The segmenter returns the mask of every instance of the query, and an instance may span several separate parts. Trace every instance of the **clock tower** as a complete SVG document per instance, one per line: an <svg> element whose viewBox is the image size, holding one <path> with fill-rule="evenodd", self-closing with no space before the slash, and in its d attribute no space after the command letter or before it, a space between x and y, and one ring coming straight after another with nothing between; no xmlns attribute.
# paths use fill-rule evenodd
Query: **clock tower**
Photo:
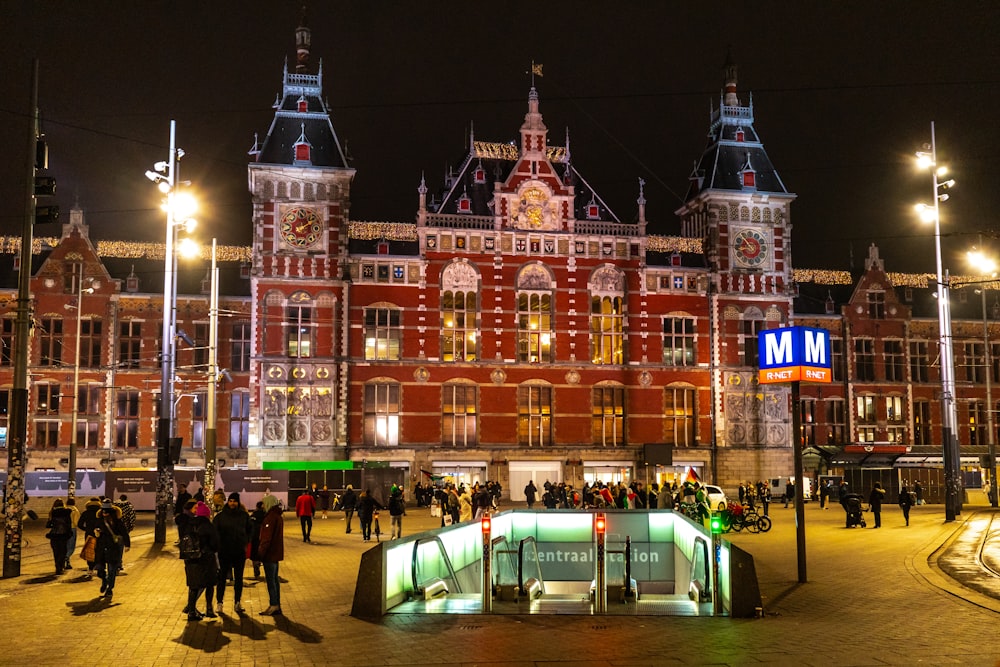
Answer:
<svg viewBox="0 0 1000 667"><path fill-rule="evenodd" d="M724 88L718 108L711 111L707 146L693 170L684 204L678 209L683 237L700 238L709 273L709 339L713 385L714 441L718 444L717 475L729 479L750 479L755 472L739 468L748 457L727 453L751 447L765 470L791 470L791 421L788 406L788 389L782 385L757 385L757 341L760 330L791 325L794 286L792 280L790 207L795 197L786 187L770 159L757 132L752 97L744 105L737 91L737 67L730 54L726 58Z"/></svg>
<svg viewBox="0 0 1000 667"><path fill-rule="evenodd" d="M284 67L281 93L276 98L274 118L263 142L254 141L249 168L249 187L253 205L252 330L251 380L249 414L257 416L250 426L248 464L259 468L265 461L328 460L344 459L345 430L343 401L339 399L347 371L338 364L345 338L343 264L346 253L350 188L355 172L349 166L332 123L322 88L322 61L315 70L310 62L311 34L304 17L295 32L296 64L293 72Z"/></svg>

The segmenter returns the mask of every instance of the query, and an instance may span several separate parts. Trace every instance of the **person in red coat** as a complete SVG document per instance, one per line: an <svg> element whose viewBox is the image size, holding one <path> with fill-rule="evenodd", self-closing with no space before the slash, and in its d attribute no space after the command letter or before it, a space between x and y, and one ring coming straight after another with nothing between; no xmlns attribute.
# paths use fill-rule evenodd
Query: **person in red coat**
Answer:
<svg viewBox="0 0 1000 667"><path fill-rule="evenodd" d="M261 528L257 555L263 566L269 598L269 606L259 614L263 615L282 615L280 603L280 583L278 574L279 564L283 559L283 520L281 503L275 498L271 496L265 498L264 505L266 512Z"/></svg>
<svg viewBox="0 0 1000 667"><path fill-rule="evenodd" d="M300 520L303 538L303 542L311 542L311 533L316 506L316 502L315 497L309 492L301 494L296 501L296 515Z"/></svg>

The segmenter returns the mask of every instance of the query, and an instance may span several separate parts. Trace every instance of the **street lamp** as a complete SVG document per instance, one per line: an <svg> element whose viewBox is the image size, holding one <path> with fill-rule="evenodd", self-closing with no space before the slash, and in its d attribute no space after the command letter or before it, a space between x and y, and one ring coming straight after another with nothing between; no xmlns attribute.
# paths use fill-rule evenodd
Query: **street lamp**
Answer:
<svg viewBox="0 0 1000 667"><path fill-rule="evenodd" d="M206 497L210 497L214 492L217 462L216 455L217 421L217 403L216 386L219 376L217 359L218 325L218 273L216 249L217 243L213 237L211 255L210 294L210 313L208 365L207 400L206 416L207 420L205 443L205 462L204 485Z"/></svg>
<svg viewBox="0 0 1000 667"><path fill-rule="evenodd" d="M945 279L942 262L940 220L940 202L948 199L949 195L941 191L955 185L953 180L939 181L939 177L947 173L946 167L937 165L935 127L932 121L930 150L917 153L918 167L931 170L933 205L920 204L916 207L924 221L934 223L936 258L936 273L939 328L939 345L942 392L941 398L943 459L945 479L945 501L946 521L953 521L961 512L961 501L962 485L957 434L957 416L955 400L955 385L953 347L948 283Z"/></svg>
<svg viewBox="0 0 1000 667"><path fill-rule="evenodd" d="M74 499L76 490L76 475L78 440L79 387L82 322L82 299L84 293L94 293L93 287L84 288L83 264L80 264L80 274L77 279L78 287L76 310L75 361L73 383L73 404L71 426L71 440L69 449L67 499Z"/></svg>
<svg viewBox="0 0 1000 667"><path fill-rule="evenodd" d="M983 281L980 291L983 321L985 380L987 411L987 424L988 464L990 484L989 498L992 507L998 507L997 472L994 415L994 408L992 398L992 372L991 343L989 333L988 315L986 304L986 289L988 281ZM997 270L997 262L978 249L968 252L967 256L970 263L980 274L995 277Z"/></svg>
<svg viewBox="0 0 1000 667"><path fill-rule="evenodd" d="M167 520L173 497L173 464L170 448L173 426L175 348L176 310L176 254L174 248L179 227L190 227L192 223L187 217L193 212L193 199L177 192L179 167L178 162L185 153L176 147L176 121L170 120L169 157L167 161L157 162L154 166L154 170L145 172L146 177L153 181L166 196L165 208L167 216L165 243L163 321L161 347L161 379L157 437L157 481L154 543L165 544Z"/></svg>

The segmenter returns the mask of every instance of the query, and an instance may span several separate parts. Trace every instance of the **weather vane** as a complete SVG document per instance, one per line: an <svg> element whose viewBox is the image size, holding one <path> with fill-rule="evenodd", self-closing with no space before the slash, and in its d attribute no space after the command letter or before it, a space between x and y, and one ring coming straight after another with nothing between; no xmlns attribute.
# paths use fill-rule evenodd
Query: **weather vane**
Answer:
<svg viewBox="0 0 1000 667"><path fill-rule="evenodd" d="M543 77L543 64L539 63L535 63L532 59L531 65L530 72L525 72L531 75L531 86L534 87L535 83L534 77L537 75L539 77Z"/></svg>

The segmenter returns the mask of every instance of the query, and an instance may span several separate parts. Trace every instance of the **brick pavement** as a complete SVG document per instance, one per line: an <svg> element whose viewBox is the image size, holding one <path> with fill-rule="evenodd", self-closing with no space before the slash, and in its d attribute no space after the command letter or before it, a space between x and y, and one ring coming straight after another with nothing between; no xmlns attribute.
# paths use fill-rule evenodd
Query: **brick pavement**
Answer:
<svg viewBox="0 0 1000 667"><path fill-rule="evenodd" d="M46 665L78 660L95 665L421 665L518 667L528 665L640 666L645 665L890 665L915 663L993 665L1000 654L984 629L996 622L999 607L993 597L961 587L937 566L940 547L968 542L962 528L980 514L968 507L960 522L944 525L940 506L915 507L908 529L893 506L883 516L883 529L845 529L839 505L824 512L813 502L806 507L808 584L798 584L793 510L771 507L775 528L766 535L733 535L733 541L754 554L766 611L764 619L650 617L391 615L376 624L349 617L359 554L366 548L357 531L345 536L340 518L316 519L312 544L302 543L296 518L286 513L286 561L281 565L284 618L258 616L267 603L264 582L249 581L243 599L249 613L242 617L231 614L231 591L220 619L190 624L179 610L186 604L183 569L172 544L162 549L152 544L151 515L142 514L125 571L110 605L98 600L98 582L85 581L79 568L58 578L50 574L49 551L39 521L28 528L30 543L20 578L0 580L0 624L16 633L18 640L0 660L1 665ZM411 510L403 523L407 533L439 525L426 510Z"/></svg>

